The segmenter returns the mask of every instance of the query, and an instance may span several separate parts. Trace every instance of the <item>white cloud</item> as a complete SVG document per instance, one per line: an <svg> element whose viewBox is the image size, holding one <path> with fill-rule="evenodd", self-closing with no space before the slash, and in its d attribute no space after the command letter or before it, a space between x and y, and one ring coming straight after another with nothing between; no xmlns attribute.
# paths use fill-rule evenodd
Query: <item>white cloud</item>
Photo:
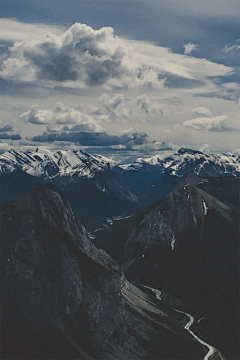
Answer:
<svg viewBox="0 0 240 360"><path fill-rule="evenodd" d="M21 118L30 123L38 125L49 125L49 131L59 131L62 129L68 131L95 131L93 132L105 131L98 123L94 117L90 115L81 113L80 111L68 106L66 106L59 101L54 108L45 109L43 110L39 109L39 105L35 105L31 106L30 110L20 115L20 119ZM72 124L75 126L62 127L67 124Z"/></svg>
<svg viewBox="0 0 240 360"><path fill-rule="evenodd" d="M211 152L211 148L209 144L205 144L203 145L199 148L199 152L200 151L204 153L210 153Z"/></svg>
<svg viewBox="0 0 240 360"><path fill-rule="evenodd" d="M160 104L159 102L152 100L144 94L137 97L136 102L139 107L140 105L141 110L143 110L147 113L153 114L156 113L160 113L163 115L167 115L167 111L166 113L164 104Z"/></svg>
<svg viewBox="0 0 240 360"><path fill-rule="evenodd" d="M67 28L60 26L49 26L42 24L32 24L24 23L20 22L15 19L11 18L0 18L0 40L13 42L20 41L24 41L27 39L32 39L39 38L49 32L54 34L59 35Z"/></svg>
<svg viewBox="0 0 240 360"><path fill-rule="evenodd" d="M99 98L98 100L101 105L101 106L96 109L97 108L92 108L93 113L99 114L99 119L110 120L110 121L115 119L124 118L128 118L132 113L132 112L129 108L125 107L125 96L124 94L116 93L111 97L111 96L104 92ZM90 111L91 113L91 108L88 108Z"/></svg>
<svg viewBox="0 0 240 360"><path fill-rule="evenodd" d="M211 110L208 108L202 107L199 107L195 108L192 110L194 114L195 113L199 115L204 115L208 117L212 115Z"/></svg>
<svg viewBox="0 0 240 360"><path fill-rule="evenodd" d="M220 115L222 116L210 117L212 118L206 117L200 117L195 119L184 121L183 126L187 127L191 127L198 130L203 129L203 130L216 131L228 131L231 129L223 123L223 122L229 118L229 116L225 115Z"/></svg>
<svg viewBox="0 0 240 360"><path fill-rule="evenodd" d="M114 97L110 97L107 93L103 93L99 98L99 101L106 107L110 107L114 109L118 107L125 99L125 98L124 94L121 94L117 93L112 96Z"/></svg>
<svg viewBox="0 0 240 360"><path fill-rule="evenodd" d="M226 53L228 53L232 51L238 51L240 48L240 39L238 39L233 46L229 47L225 46L226 47L222 50Z"/></svg>
<svg viewBox="0 0 240 360"><path fill-rule="evenodd" d="M25 40L20 42L15 42L13 46L9 48L9 53L3 55L0 76L13 81L32 83L49 87L58 86L80 88L103 86L107 91L113 88L123 89L144 87L146 89L155 89L160 90L166 87L165 75L170 74L187 79L206 80L206 76L224 76L233 73L232 68L206 60L172 53L170 49L139 41L131 41L115 36L112 27L106 27L96 30L84 24L76 23L61 34L48 33L39 37Z"/></svg>
<svg viewBox="0 0 240 360"><path fill-rule="evenodd" d="M193 51L198 49L200 47L196 44L190 43L186 44L183 45L184 49L184 54L189 54Z"/></svg>
<svg viewBox="0 0 240 360"><path fill-rule="evenodd" d="M148 142L140 145L136 145L132 146L132 149L136 150L147 151L169 151L176 150L178 147L172 144L173 143L165 142L150 141Z"/></svg>

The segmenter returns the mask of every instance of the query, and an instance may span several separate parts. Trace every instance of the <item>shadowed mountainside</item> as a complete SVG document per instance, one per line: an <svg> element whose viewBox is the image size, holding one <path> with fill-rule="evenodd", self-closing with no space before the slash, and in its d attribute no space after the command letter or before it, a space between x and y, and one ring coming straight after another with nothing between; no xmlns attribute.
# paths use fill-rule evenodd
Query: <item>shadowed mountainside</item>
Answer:
<svg viewBox="0 0 240 360"><path fill-rule="evenodd" d="M51 190L43 189L24 197L1 210L2 249L1 247L2 264L1 303L2 317L1 322L2 338L1 359L117 359L201 359L206 349L194 341L183 328L177 316L170 309L156 303L147 295L128 282L115 261L102 250L98 250L91 242L85 229L74 217L68 202Z"/></svg>

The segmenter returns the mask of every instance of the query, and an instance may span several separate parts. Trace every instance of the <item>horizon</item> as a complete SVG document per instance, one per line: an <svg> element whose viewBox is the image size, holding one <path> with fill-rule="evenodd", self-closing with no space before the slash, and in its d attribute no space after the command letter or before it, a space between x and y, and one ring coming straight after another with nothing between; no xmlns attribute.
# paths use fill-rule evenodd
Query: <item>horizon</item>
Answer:
<svg viewBox="0 0 240 360"><path fill-rule="evenodd" d="M114 153L107 156L103 153L102 155L101 152L97 153L95 149L88 149L88 151L84 148L72 149L66 148L50 149L43 146L39 146L34 149L17 150L13 149L4 152L0 152L0 160L1 156L8 152L15 151L23 152L32 154L35 152L39 152L39 150L45 152L46 150L46 156L48 152L53 153L60 151L69 151L76 152L80 151L89 155L94 156L101 156L104 158L115 161L119 165L129 165L133 163L138 160L147 160L152 159L157 157L159 159L164 159L176 155L181 154L181 150L191 151L198 153L208 156L215 155L225 155L229 156L234 155L239 157L240 155L238 152L230 152L232 151L226 152L212 152L196 150L192 149L182 146L175 150L163 151L153 154L155 155L149 154L145 154L145 156L138 156L139 154L137 151L135 156L129 154L129 152L127 156L117 154L117 157Z"/></svg>

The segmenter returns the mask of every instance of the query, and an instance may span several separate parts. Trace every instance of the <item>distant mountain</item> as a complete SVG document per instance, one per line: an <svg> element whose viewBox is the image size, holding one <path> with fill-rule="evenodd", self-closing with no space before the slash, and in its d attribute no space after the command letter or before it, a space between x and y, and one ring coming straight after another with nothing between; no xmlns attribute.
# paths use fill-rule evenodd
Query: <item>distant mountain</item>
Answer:
<svg viewBox="0 0 240 360"><path fill-rule="evenodd" d="M152 172L156 171L160 173L168 173L177 176L182 176L188 172L193 172L200 176L214 176L212 177L221 176L240 176L240 155L231 153L227 154L205 154L201 152L181 147L174 155L165 157L158 155L148 158L140 158L129 165L119 165L125 171L131 171Z"/></svg>
<svg viewBox="0 0 240 360"><path fill-rule="evenodd" d="M1 211L1 265L3 270L1 280L1 359L107 359L111 360L128 359L202 359L207 350L196 342L183 327L184 318L152 297L143 292L128 282L115 261L104 250L99 250L91 243L87 231L75 218L69 205L68 201L49 189L42 189L11 203Z"/></svg>
<svg viewBox="0 0 240 360"><path fill-rule="evenodd" d="M44 180L55 181L57 180L66 183L79 180L79 178L92 178L99 171L105 170L112 166L116 166L118 162L100 155L93 156L82 150L77 151L69 150L62 150L52 151L40 148L33 152L25 152L12 150L0 155L0 172L8 174L20 169L30 175Z"/></svg>
<svg viewBox="0 0 240 360"><path fill-rule="evenodd" d="M119 216L123 214L129 215L139 208L138 197L130 191L128 187L118 179L117 174L112 171L112 166L116 166L117 162L102 156L98 155L93 156L83 151L61 150L52 152L44 149L38 150L31 152L9 151L0 156L0 170L1 192L0 203L3 204L29 192L46 186L53 190L58 191L68 199L76 215L90 231L100 227L106 221L106 217L113 216Z"/></svg>
<svg viewBox="0 0 240 360"><path fill-rule="evenodd" d="M235 154L208 155L197 151L181 148L177 153L170 157L155 156L148 159L139 159L130 165L121 165L115 161L99 155L91 155L81 150L77 151L65 150L50 151L45 149L37 149L29 152L13 151L6 152L0 156L1 204L25 194L28 188L34 190L46 186L61 193L69 200L75 214L91 232L103 227L107 218L129 216L138 212L162 199L172 188L179 178L190 171L203 176L224 178L229 177L238 178L240 166L239 156Z"/></svg>

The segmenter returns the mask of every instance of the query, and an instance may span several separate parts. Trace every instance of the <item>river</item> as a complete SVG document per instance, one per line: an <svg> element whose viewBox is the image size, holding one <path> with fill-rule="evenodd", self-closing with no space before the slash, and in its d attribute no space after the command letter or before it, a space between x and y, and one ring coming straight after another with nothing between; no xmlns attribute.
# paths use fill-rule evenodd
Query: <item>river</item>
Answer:
<svg viewBox="0 0 240 360"><path fill-rule="evenodd" d="M220 360L224 360L219 350L218 350L209 344L205 342L196 335L195 335L193 331L190 330L190 327L193 325L194 321L194 317L191 315L185 312L175 309L172 308L172 310L183 314L189 317L189 321L184 327L199 343L207 347L208 349L208 353L204 356L203 360L210 360L212 356L212 355L217 354L219 359ZM157 289L152 288L144 285L140 285L142 286L149 289L155 293L157 299L161 301L161 296L160 298L161 292L161 291Z"/></svg>

